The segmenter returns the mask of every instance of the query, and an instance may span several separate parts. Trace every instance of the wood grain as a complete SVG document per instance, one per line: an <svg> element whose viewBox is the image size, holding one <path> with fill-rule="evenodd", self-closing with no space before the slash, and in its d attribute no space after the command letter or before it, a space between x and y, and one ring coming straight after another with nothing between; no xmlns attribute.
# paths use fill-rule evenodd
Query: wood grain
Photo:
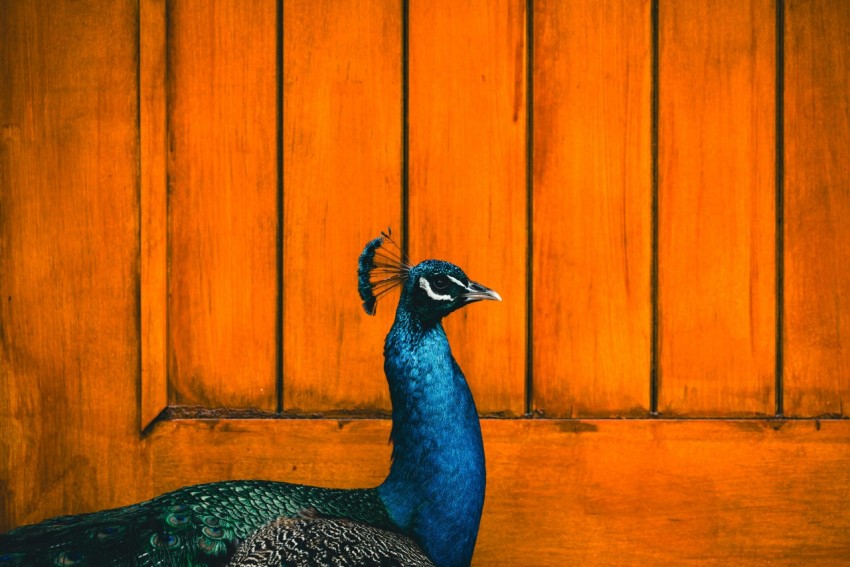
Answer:
<svg viewBox="0 0 850 567"><path fill-rule="evenodd" d="M534 565L623 565L837 564L850 553L850 513L844 505L850 474L850 422L571 420L486 420L482 422L488 465L488 492L473 565L526 565L532 557ZM389 467L388 421L281 420L273 422L242 420L227 422L170 422L158 427L150 440L158 467L155 472L157 493L192 482L229 478L267 478L328 486L360 487L377 485ZM192 447L210 447L200 459Z"/></svg>
<svg viewBox="0 0 850 567"><path fill-rule="evenodd" d="M844 405L850 395L850 255L850 104L850 4L821 1L792 1L787 4L785 76L785 305L784 362L785 412L790 415L848 415Z"/></svg>
<svg viewBox="0 0 850 567"><path fill-rule="evenodd" d="M774 410L775 320L775 199L774 164L775 10L772 0L709 0L698 2L660 2L659 207L660 412L669 415L771 415Z"/></svg>
<svg viewBox="0 0 850 567"><path fill-rule="evenodd" d="M376 485L389 469L388 420L171 420L139 438L140 413L163 404L147 376L165 371L144 353L161 352L164 323L170 326L171 402L266 406L273 405L276 301L284 301L285 406L293 412L388 408L379 349L395 308L390 298L372 320L361 312L354 284L355 259L365 241L401 219L401 5L388 0L284 2L284 265L277 266L276 2L217 4L209 10L182 2L0 1L0 449L0 531L57 514L86 512L143 500L183 485L229 478L265 478L341 487ZM490 481L474 565L764 565L849 564L850 420L531 420L487 419L483 423ZM774 4L768 0L684 2L661 1L660 221L662 410L670 414L717 415L769 413L773 403ZM646 3L553 4L537 0L535 12L534 269L535 407L564 415L632 415L644 413L646 376L646 210ZM415 256L445 256L506 296L502 305L475 306L447 322L456 350L485 411L522 411L526 258L524 2L432 5L410 0L411 249ZM849 383L845 297L850 294L848 239L850 9L824 0L786 1L785 97L785 408L793 415L841 414ZM162 293L162 168L163 88L168 104L170 297ZM570 362L545 361L547 341ZM563 292L557 309L544 303L546 290ZM555 267L571 279L561 289L550 279ZM277 297L277 269L283 269L284 298ZM167 40L168 72L157 57Z"/></svg>
<svg viewBox="0 0 850 567"><path fill-rule="evenodd" d="M409 207L410 249L413 262L435 257L458 264L472 279L498 291L505 302L465 308L444 322L456 358L468 377L480 412L504 412L516 415L525 412L526 210L525 171L526 87L525 2L517 0L495 0L470 3L410 1L409 157L410 171Z"/></svg>
<svg viewBox="0 0 850 567"><path fill-rule="evenodd" d="M0 173L0 525L2 529L55 514L88 511L122 501L129 502L150 493L151 483L136 437L139 423L137 374L139 365L138 274L139 260L137 86L138 56L133 39L138 29L137 11L131 3L116 4L108 0L77 2L0 2Z"/></svg>
<svg viewBox="0 0 850 567"><path fill-rule="evenodd" d="M284 337L284 410L292 412L386 408L390 407L382 359L383 338L391 326L397 295L390 294L379 306L377 318L366 316L357 293L356 276L357 259L364 245L389 226L400 229L401 207L401 4L391 0L345 1L326 0L314 2L284 2L284 258L283 267Z"/></svg>
<svg viewBox="0 0 850 567"><path fill-rule="evenodd" d="M651 160L650 145L650 3L613 0L605 2L539 2L535 4L534 41L534 247L533 256L534 410L547 416L637 416L649 413L650 373Z"/></svg>
<svg viewBox="0 0 850 567"><path fill-rule="evenodd" d="M165 0L140 0L139 8L139 105L141 254L140 277L141 344L141 430L148 426L166 406L168 393L167 356L168 225L167 168L166 67L166 15Z"/></svg>
<svg viewBox="0 0 850 567"><path fill-rule="evenodd" d="M204 5L181 2L167 2L168 15L169 239L169 403L273 409L277 408L275 327L277 299L277 269L276 58L276 0L246 3L234 0Z"/></svg>

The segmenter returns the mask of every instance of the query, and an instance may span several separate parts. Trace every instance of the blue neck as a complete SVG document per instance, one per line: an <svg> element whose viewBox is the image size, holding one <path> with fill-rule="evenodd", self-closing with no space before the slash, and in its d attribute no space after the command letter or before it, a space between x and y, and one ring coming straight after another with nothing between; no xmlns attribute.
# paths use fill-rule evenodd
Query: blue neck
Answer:
<svg viewBox="0 0 850 567"><path fill-rule="evenodd" d="M476 540L484 498L485 468L483 447L477 411L470 391L462 372L453 357L444 331L439 321L422 323L400 305L385 344L385 371L388 379L393 409L393 462L387 480L377 489L394 523L413 536L438 567L469 565Z"/></svg>

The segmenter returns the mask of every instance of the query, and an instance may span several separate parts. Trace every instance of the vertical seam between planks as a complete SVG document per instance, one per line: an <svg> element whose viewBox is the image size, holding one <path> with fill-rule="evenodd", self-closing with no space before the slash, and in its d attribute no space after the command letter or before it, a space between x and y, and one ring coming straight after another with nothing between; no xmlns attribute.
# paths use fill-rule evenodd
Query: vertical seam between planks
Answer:
<svg viewBox="0 0 850 567"><path fill-rule="evenodd" d="M659 0L651 0L651 110L651 253L650 280L651 324L650 351L650 415L658 416L658 402L660 386L659 351L659 226L659 105L660 77L659 38L660 34L659 11Z"/></svg>
<svg viewBox="0 0 850 567"><path fill-rule="evenodd" d="M784 414L784 366L783 353L784 331L784 19L784 0L776 0L775 59L776 63L775 76L775 279L775 302L775 415L781 418Z"/></svg>
<svg viewBox="0 0 850 567"><path fill-rule="evenodd" d="M138 254L136 262L136 303L138 340L137 345L137 381L138 387L136 399L136 405L139 421L139 429L144 436L145 422L144 392L146 388L143 371L144 365L144 358L147 354L143 347L143 297L142 270L144 250L143 229L145 212L142 204L143 178L144 165L142 161L143 146L142 131L142 107L143 103L142 82L142 1L136 3L136 54L137 60L136 70L137 108L136 117L137 139L137 159L136 200L139 212L137 216L138 228L137 234L138 244Z"/></svg>
<svg viewBox="0 0 850 567"><path fill-rule="evenodd" d="M284 348L283 344L284 312L284 280L283 273L284 251L283 234L284 210L284 184L283 179L284 157L284 144L283 137L284 133L283 114L284 109L283 82L283 70L284 28L283 21L284 0L277 0L276 5L276 121L276 161L277 168L276 191L277 218L276 239L276 282L277 292L276 296L275 347L276 356L275 367L276 411L279 415L284 409Z"/></svg>
<svg viewBox="0 0 850 567"><path fill-rule="evenodd" d="M172 319L171 315L172 257L172 219L170 203L171 199L171 176L169 152L171 148L170 107L169 97L171 92L170 45L172 45L172 22L171 11L174 3L170 0L166 0L164 10L165 44L163 56L164 78L165 147L165 218L166 296L164 309L165 313L165 354L164 369L166 385L166 409L170 406L172 402L179 403L175 400L172 400L171 363L173 356L173 346L171 328Z"/></svg>
<svg viewBox="0 0 850 567"><path fill-rule="evenodd" d="M534 36L534 0L526 0L526 30L526 138L525 142L526 162L525 182L526 187L526 335L525 354L526 358L525 379L525 415L530 416L534 409L533 373L534 369L533 342L533 287L533 238L534 234L533 227L534 217L533 202L534 180L533 160L534 144L533 130L534 102L533 96L534 54L533 46Z"/></svg>
<svg viewBox="0 0 850 567"><path fill-rule="evenodd" d="M401 64L402 68L401 87L401 170L400 174L401 192L401 213L400 224L402 257L409 262L409 244L410 240L409 229L409 46L409 0L401 0Z"/></svg>

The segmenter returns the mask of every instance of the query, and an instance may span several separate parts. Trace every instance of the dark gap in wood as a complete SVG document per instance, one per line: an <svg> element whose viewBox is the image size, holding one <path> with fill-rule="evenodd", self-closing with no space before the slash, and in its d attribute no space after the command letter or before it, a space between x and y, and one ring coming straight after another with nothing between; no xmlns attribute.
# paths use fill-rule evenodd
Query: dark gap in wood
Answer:
<svg viewBox="0 0 850 567"><path fill-rule="evenodd" d="M162 422L167 420L166 414L170 406L166 406L162 411L141 430L140 437L142 439L144 439L150 435L153 431L158 423Z"/></svg>
<svg viewBox="0 0 850 567"><path fill-rule="evenodd" d="M784 86L784 0L777 0L776 4L775 87L775 279L776 306L775 315L775 411L776 417L782 417L784 413L784 367L783 352L784 330Z"/></svg>
<svg viewBox="0 0 850 567"><path fill-rule="evenodd" d="M526 224L527 230L526 251L526 341L525 348L526 352L525 383L525 414L530 415L534 409L534 389L533 373L534 369L533 350L533 324L534 320L533 285L533 261L534 255L533 227L534 217L533 202L534 180L534 136L533 120L534 114L533 84L534 66L534 0L526 0L526 138L525 142L526 162Z"/></svg>
<svg viewBox="0 0 850 567"><path fill-rule="evenodd" d="M284 162L284 115L283 73L284 63L283 55L284 45L284 0L277 0L276 15L276 149L277 175L276 185L277 199L276 258L276 284L277 290L276 301L275 338L275 372L276 412L281 415L284 405L284 358L283 338L284 316L284 279L283 275L284 247L283 237L284 231L284 184L283 180Z"/></svg>
<svg viewBox="0 0 850 567"><path fill-rule="evenodd" d="M659 333L659 109L660 89L659 48L659 0L652 0L651 8L651 242L650 291L651 310L650 395L650 415L658 416L658 402L660 387L659 351L660 347Z"/></svg>
<svg viewBox="0 0 850 567"><path fill-rule="evenodd" d="M296 409L285 412L272 412L252 407L246 408L233 408L227 407L209 408L201 406L169 406L159 415L155 421L168 420L209 419L221 420L248 419L280 420L285 419L391 419L391 414L390 410L374 409L333 410L325 412L302 412Z"/></svg>
<svg viewBox="0 0 850 567"><path fill-rule="evenodd" d="M409 76L409 58L410 54L409 37L409 0L401 0L401 19L402 23L401 36L401 63L402 67L401 88L401 119L402 123L401 174L401 216L400 220L401 246L403 258L409 258L409 244L410 240L409 227Z"/></svg>
<svg viewBox="0 0 850 567"><path fill-rule="evenodd" d="M144 430L145 422L145 393L146 386L143 373L144 357L148 355L143 348L143 300L142 269L144 249L143 232L143 212L139 216L137 231L138 255L136 260L138 267L138 277L134 280L135 290L135 304L138 339L136 345L137 364L136 369L137 374L136 407L138 411L140 427ZM137 189L136 202L141 211L143 202L142 191L143 167L148 164L142 164L142 157L144 140L142 138L142 109L143 105L142 78L142 11L141 2L136 5L137 24L136 29L136 100L137 104L136 115L136 132L138 132L137 166L136 170L137 178Z"/></svg>
<svg viewBox="0 0 850 567"><path fill-rule="evenodd" d="M157 424L165 421L188 420L315 420L325 419L332 420L391 420L390 410L374 409L334 410L323 412L301 412L297 409L283 413L271 412L255 408L208 408L200 406L167 406L142 432L143 438L151 434ZM787 422L813 422L819 429L821 422L835 422L848 421L848 417L833 413L826 413L816 416L806 417L742 416L731 418L723 416L679 416L672 418L653 419L650 421L681 422L714 422L743 423L780 430ZM484 420L543 421L573 424L604 422L635 422L647 419L644 417L609 417L553 418L532 414L522 416L510 415L503 412L486 412L479 415ZM570 425L576 431L576 426Z"/></svg>
<svg viewBox="0 0 850 567"><path fill-rule="evenodd" d="M171 292L172 280L171 276L172 256L172 219L170 203L171 187L169 151L172 145L170 124L171 112L170 96L173 85L173 78L170 63L170 46L174 46L172 23L172 11L175 2L165 2L164 15L165 33L164 64L165 81L164 85L165 141L166 146L165 165L165 218L166 296L164 309L165 313L165 356L164 365L166 396L166 405L175 402L176 397L172 384L172 360L174 356L171 329ZM149 426L156 422L156 418Z"/></svg>

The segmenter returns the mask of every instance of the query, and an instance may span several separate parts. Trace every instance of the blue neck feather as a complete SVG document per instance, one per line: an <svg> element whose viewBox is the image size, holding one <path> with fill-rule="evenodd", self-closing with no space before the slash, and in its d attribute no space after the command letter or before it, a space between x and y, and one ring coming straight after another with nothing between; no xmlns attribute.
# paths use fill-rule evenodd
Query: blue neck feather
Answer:
<svg viewBox="0 0 850 567"><path fill-rule="evenodd" d="M453 358L446 335L439 321L421 321L415 316L403 296L385 344L385 370L389 385L393 409L393 462L387 479L377 490L394 522L402 529L411 534L439 567L470 565L484 500L485 482L485 461L478 415L471 393L461 370Z"/></svg>

